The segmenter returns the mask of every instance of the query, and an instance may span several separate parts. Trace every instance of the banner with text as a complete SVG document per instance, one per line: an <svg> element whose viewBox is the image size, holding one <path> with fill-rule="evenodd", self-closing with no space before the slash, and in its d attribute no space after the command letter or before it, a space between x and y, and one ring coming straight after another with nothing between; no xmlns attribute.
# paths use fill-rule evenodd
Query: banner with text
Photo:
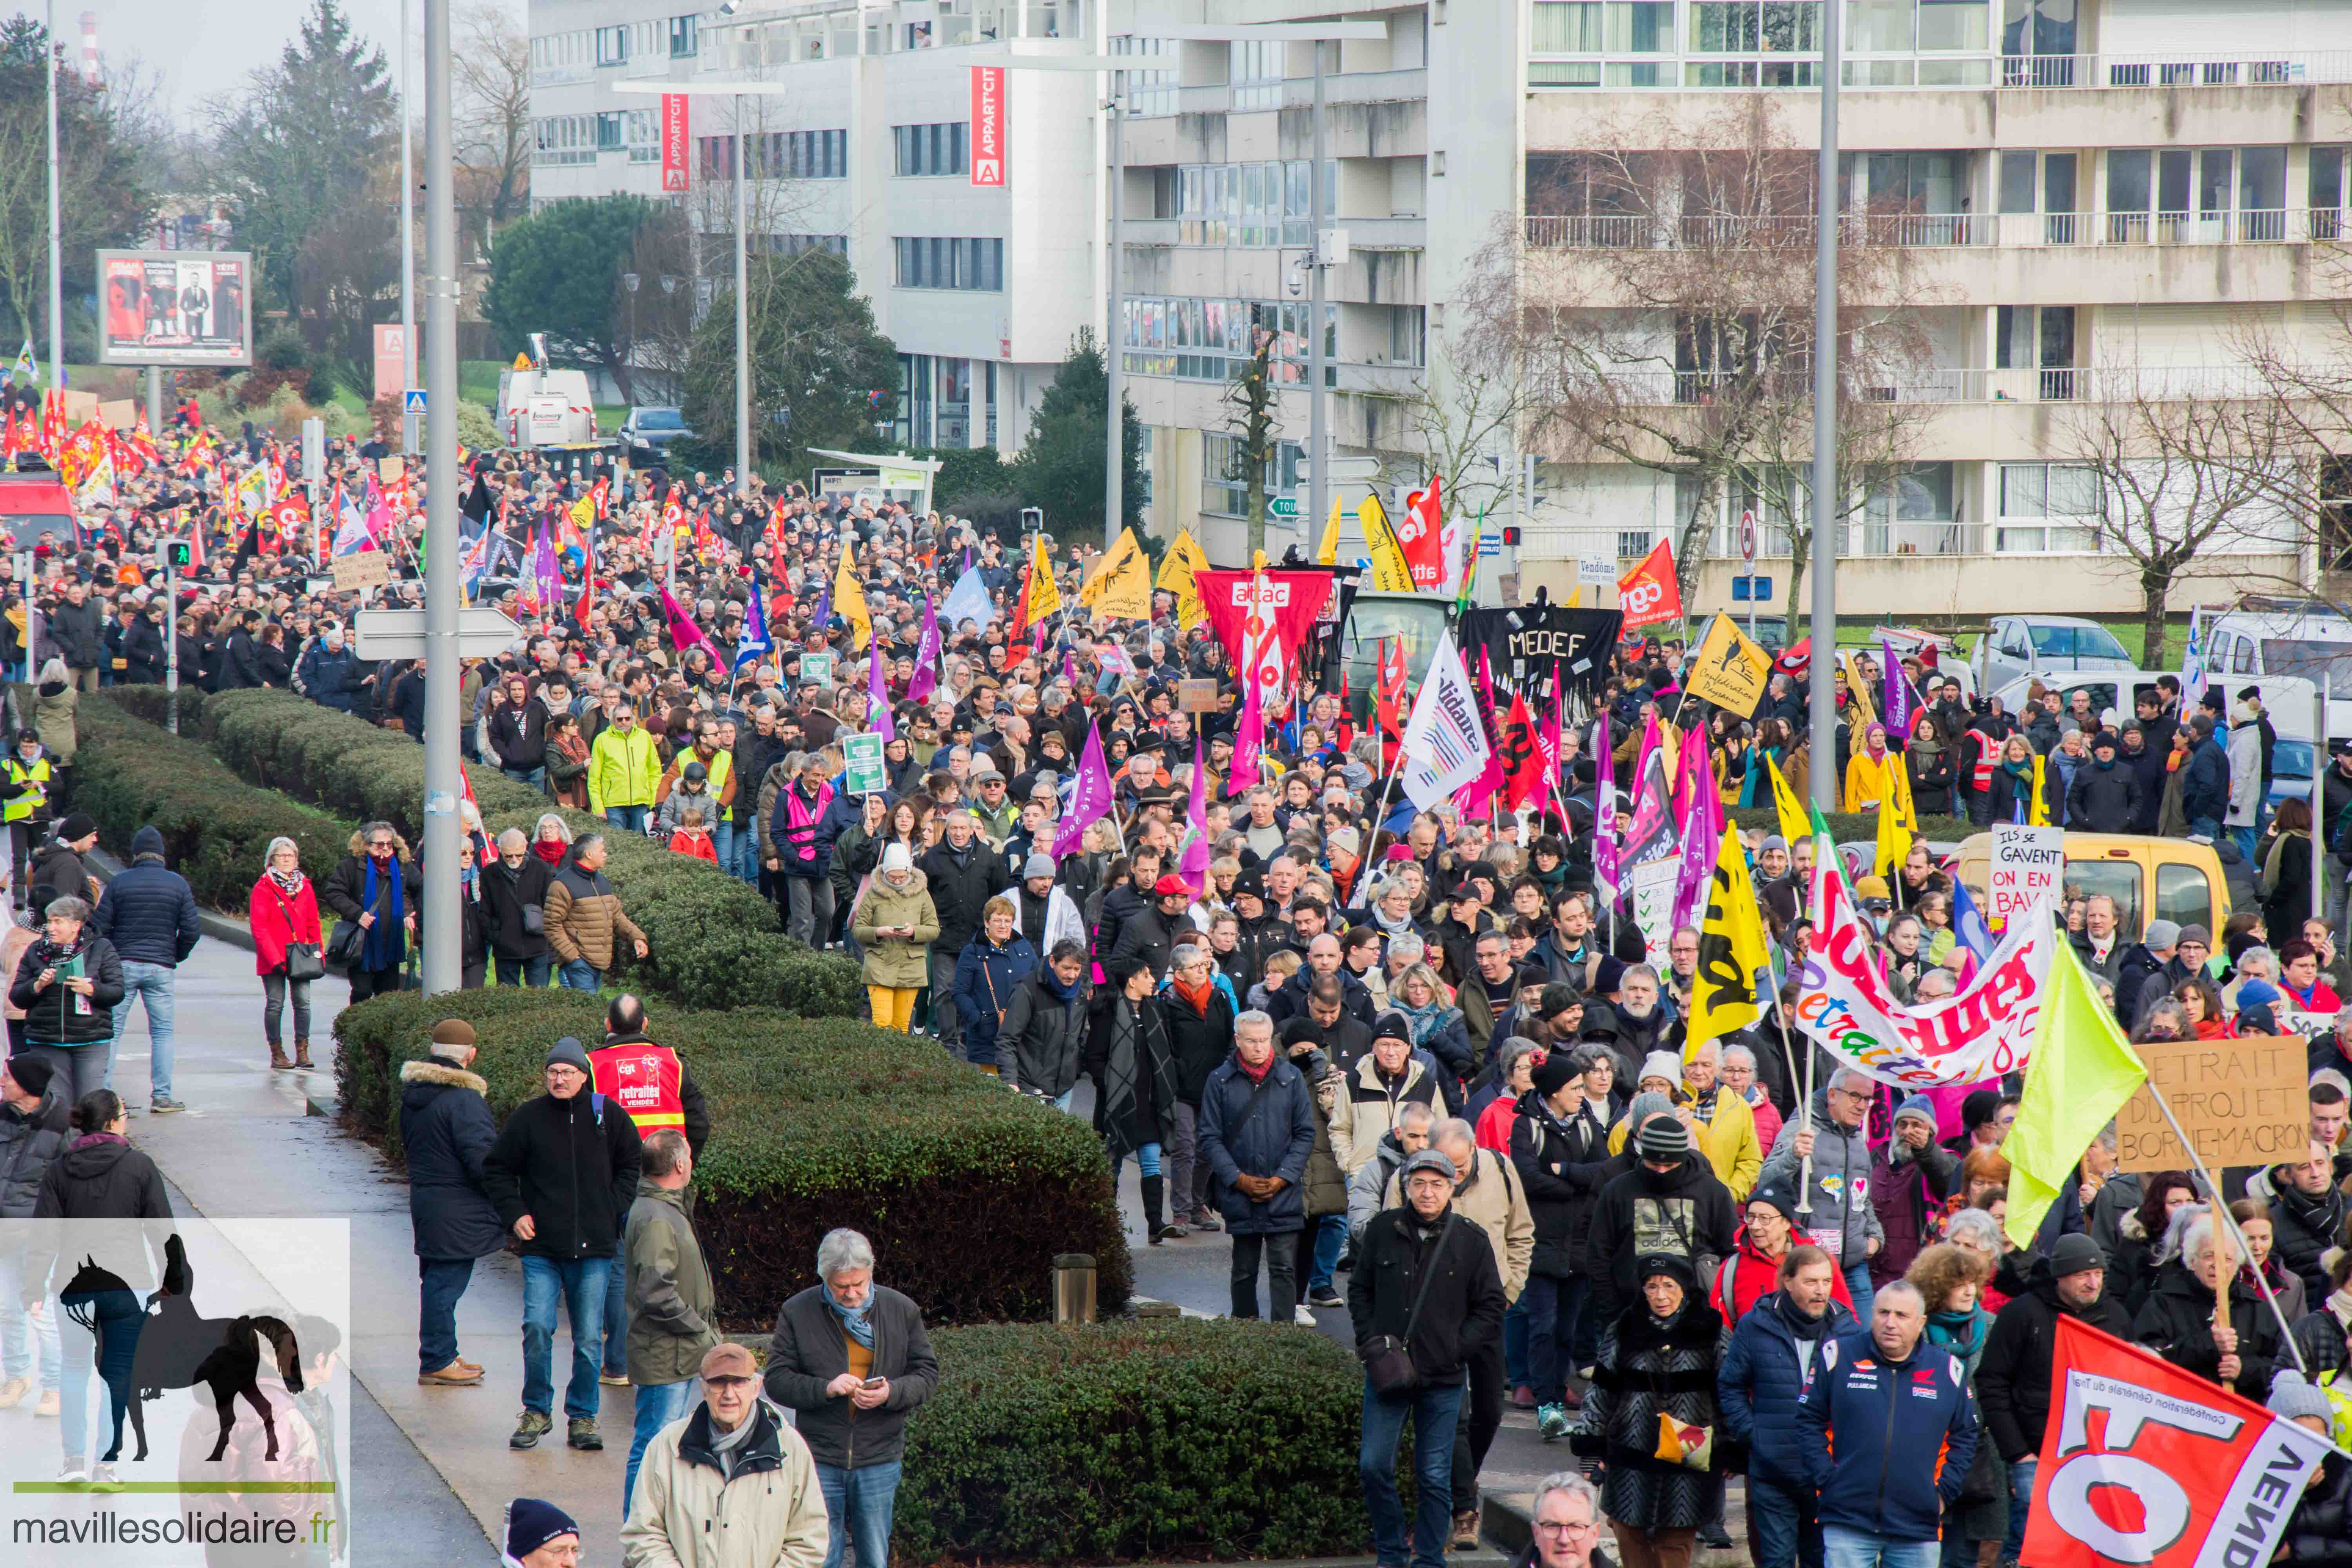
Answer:
<svg viewBox="0 0 2352 1568"><path fill-rule="evenodd" d="M2056 900L2064 870L2063 830L2056 826L2034 826L2000 822L1992 826L1992 849L1985 913L1993 931L2001 931L2009 921Z"/></svg>
<svg viewBox="0 0 2352 1568"><path fill-rule="evenodd" d="M971 185L978 187L1003 187L1006 183L1005 69L1001 67L975 67L971 70Z"/></svg>
<svg viewBox="0 0 2352 1568"><path fill-rule="evenodd" d="M681 193L689 190L689 96L685 94L663 94L660 99L661 190L665 193Z"/></svg>
<svg viewBox="0 0 2352 1568"><path fill-rule="evenodd" d="M2185 1170L2192 1163L2156 1100L2159 1092L2208 1169L2302 1161L2310 1134L2306 1043L2301 1038L2247 1036L2221 1040L2146 1041L2134 1046L2149 1076L2116 1115L2118 1169L2128 1172Z"/></svg>

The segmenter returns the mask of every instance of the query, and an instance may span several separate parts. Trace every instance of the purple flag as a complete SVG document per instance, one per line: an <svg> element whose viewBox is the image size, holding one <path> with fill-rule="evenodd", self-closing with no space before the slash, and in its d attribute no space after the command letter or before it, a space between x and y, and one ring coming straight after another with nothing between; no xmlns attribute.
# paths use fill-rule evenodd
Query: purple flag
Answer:
<svg viewBox="0 0 2352 1568"><path fill-rule="evenodd" d="M562 586L556 554L547 523L541 521L533 546L536 582L542 611L551 611L561 603Z"/></svg>
<svg viewBox="0 0 2352 1568"><path fill-rule="evenodd" d="M1594 745L1597 785L1595 795L1593 861L1596 874L1608 902L1614 902L1619 881L1619 846L1615 821L1615 795L1613 753L1609 723L1605 715L1596 721Z"/></svg>
<svg viewBox="0 0 2352 1568"><path fill-rule="evenodd" d="M1066 645L1064 648L1063 673L1075 693L1079 686L1078 674L1076 667L1073 650Z"/></svg>
<svg viewBox="0 0 2352 1568"><path fill-rule="evenodd" d="M942 643L934 600L927 597L915 662L916 668L910 682L908 696L919 703L929 697L937 683L936 667L941 651Z"/></svg>
<svg viewBox="0 0 2352 1568"><path fill-rule="evenodd" d="M1109 813L1112 800L1112 783L1107 765L1099 730L1090 728L1066 810L1055 837L1054 852L1056 858L1073 853L1081 847L1085 829Z"/></svg>
<svg viewBox="0 0 2352 1568"><path fill-rule="evenodd" d="M1911 727L1914 705L1908 681L1888 639L1881 635L1884 693L1881 716L1891 736L1900 737L1907 734Z"/></svg>
<svg viewBox="0 0 2352 1568"><path fill-rule="evenodd" d="M872 647L869 662L868 693L873 710L871 727L887 742L895 738L895 723L889 699L882 649L879 639L876 638Z"/></svg>
<svg viewBox="0 0 2352 1568"><path fill-rule="evenodd" d="M1187 819L1192 830L1180 858L1179 873L1196 893L1205 893L1212 853L1206 825L1206 773L1202 744L1197 736Z"/></svg>
<svg viewBox="0 0 2352 1568"><path fill-rule="evenodd" d="M1695 725L1685 738L1681 762L1682 776L1678 795L1684 797L1685 808L1676 826L1681 836L1681 852L1673 910L1673 924L1677 928L1694 923L1693 916L1702 909L1714 868L1721 835L1719 826L1710 834L1710 825L1719 806L1719 794L1713 777L1703 727Z"/></svg>

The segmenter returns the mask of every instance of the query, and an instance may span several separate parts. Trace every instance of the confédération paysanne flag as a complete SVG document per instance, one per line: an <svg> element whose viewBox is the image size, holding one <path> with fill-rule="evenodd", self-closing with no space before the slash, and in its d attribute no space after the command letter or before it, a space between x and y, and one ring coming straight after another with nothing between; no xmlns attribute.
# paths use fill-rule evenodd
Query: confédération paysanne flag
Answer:
<svg viewBox="0 0 2352 1568"><path fill-rule="evenodd" d="M1428 810L1484 773L1490 752L1476 691L1450 632L1440 638L1414 701L1402 744L1402 768L1399 781L1405 794L1420 809Z"/></svg>
<svg viewBox="0 0 2352 1568"><path fill-rule="evenodd" d="M1687 1062L1705 1042L1754 1025L1761 1016L1756 1001L1756 975L1771 963L1756 895L1736 825L1726 825L1710 884L1701 932L1684 1056Z"/></svg>

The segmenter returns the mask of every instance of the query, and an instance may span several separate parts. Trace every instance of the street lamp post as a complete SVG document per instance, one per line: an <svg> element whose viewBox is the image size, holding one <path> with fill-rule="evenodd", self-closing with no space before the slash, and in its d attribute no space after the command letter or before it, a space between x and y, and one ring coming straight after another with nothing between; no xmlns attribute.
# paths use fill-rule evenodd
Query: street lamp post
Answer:
<svg viewBox="0 0 2352 1568"><path fill-rule="evenodd" d="M1810 736L1813 803L1825 813L1835 809L1840 781L1834 765L1836 611L1835 575L1839 504L1836 461L1838 187L1838 100L1841 67L1839 5L1823 6L1821 128L1816 207L1816 275L1813 369L1814 426L1811 487L1813 513L1810 631L1811 650Z"/></svg>
<svg viewBox="0 0 2352 1568"><path fill-rule="evenodd" d="M417 346L415 306L414 195L415 183L412 158L411 40L408 24L410 0L401 0L400 94L402 189L401 194L401 295L404 389L417 386ZM419 416L407 410L403 397L403 451L413 454L420 449Z"/></svg>
<svg viewBox="0 0 2352 1568"><path fill-rule="evenodd" d="M54 0L47 0L45 23L45 70L47 91L47 136L48 241L47 305L50 333L51 388L61 392L65 384L62 319L61 254L61 214L57 45Z"/></svg>
<svg viewBox="0 0 2352 1568"><path fill-rule="evenodd" d="M424 357L427 399L425 436L429 462L426 488L425 631L426 666L424 827L423 988L429 993L457 990L462 975L458 857L461 836L458 803L463 784L460 760L459 571L457 326L457 266L452 177L454 169L450 82L450 0L425 0L426 307L430 348Z"/></svg>

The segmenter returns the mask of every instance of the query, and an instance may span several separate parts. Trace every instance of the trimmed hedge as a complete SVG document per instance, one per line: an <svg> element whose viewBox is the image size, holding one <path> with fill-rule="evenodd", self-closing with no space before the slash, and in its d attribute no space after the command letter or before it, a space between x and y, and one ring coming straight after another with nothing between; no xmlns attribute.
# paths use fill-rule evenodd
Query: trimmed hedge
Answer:
<svg viewBox="0 0 2352 1568"><path fill-rule="evenodd" d="M1823 815L1834 838L1841 844L1874 841L1878 828L1874 815L1837 813ZM1957 842L1980 830L1966 819L1923 815L1918 825L1921 835L1934 842ZM1754 808L1734 808L1727 814L1737 826L1744 829L1762 828L1777 835L1781 826L1776 809L1768 806Z"/></svg>
<svg viewBox="0 0 2352 1568"><path fill-rule="evenodd" d="M640 835L615 832L584 812L562 813L574 831L604 831L610 849L606 868L629 916L647 933L650 953L645 961L620 954L614 974L650 994L702 1009L776 1005L810 1016L863 1017L867 1005L857 964L842 955L818 952L782 934L773 905L751 888L709 863L671 853ZM214 695L200 705L200 731L218 759L238 776L358 822L381 818L394 823L413 845L421 841L425 756L416 742L284 691L247 690ZM468 769L476 796L492 834L509 826L529 829L551 805L544 796L488 767ZM131 700L161 720L165 710L162 698ZM311 868L322 877L335 862Z"/></svg>
<svg viewBox="0 0 2352 1568"><path fill-rule="evenodd" d="M1090 1252L1098 1259L1097 1297L1105 1311L1117 1310L1131 1294L1132 1277L1104 1150L1091 1128L949 1058L937 1044L845 1019L808 1020L765 1009L699 1014L656 1005L649 1010L652 1037L679 1050L709 1102L714 1131L695 1174L698 1231L711 1264L721 1318L735 1329L768 1331L783 1299L813 1283L816 1243L832 1227L856 1227L874 1240L888 1282L916 1297L937 1321L1050 1317L1052 1256ZM566 1034L593 1047L602 1040L602 1004L579 993L497 988L426 998L412 993L376 998L339 1016L336 1068L345 1114L398 1162L399 1065L423 1056L435 1021L458 1016L476 1025L493 1115L501 1121L539 1089L546 1048Z"/></svg>
<svg viewBox="0 0 2352 1568"><path fill-rule="evenodd" d="M73 809L89 812L97 821L102 844L127 861L131 839L141 826L153 825L164 835L167 862L188 879L199 903L243 914L252 889L264 871L268 841L281 835L296 840L310 875L321 877L348 853L351 825L240 780L199 741L173 737L138 721L108 701L84 700L77 712L77 761L66 773L64 793Z"/></svg>
<svg viewBox="0 0 2352 1568"><path fill-rule="evenodd" d="M161 685L119 685L103 689L102 694L130 714L159 728L167 729L171 697ZM201 711L207 694L193 685L183 685L175 694L180 711L179 732L184 737L200 738Z"/></svg>
<svg viewBox="0 0 2352 1568"><path fill-rule="evenodd" d="M1252 1322L1165 1320L1074 1327L1001 1325L948 1329L932 1337L941 1371L939 1390L910 1419L894 1523L894 1552L910 1563L1226 1561L1362 1555L1371 1533L1357 1467L1363 1373L1346 1347L1315 1331ZM896 1286L887 1256L880 1274ZM1410 1470L1409 1442L1399 1468Z"/></svg>

